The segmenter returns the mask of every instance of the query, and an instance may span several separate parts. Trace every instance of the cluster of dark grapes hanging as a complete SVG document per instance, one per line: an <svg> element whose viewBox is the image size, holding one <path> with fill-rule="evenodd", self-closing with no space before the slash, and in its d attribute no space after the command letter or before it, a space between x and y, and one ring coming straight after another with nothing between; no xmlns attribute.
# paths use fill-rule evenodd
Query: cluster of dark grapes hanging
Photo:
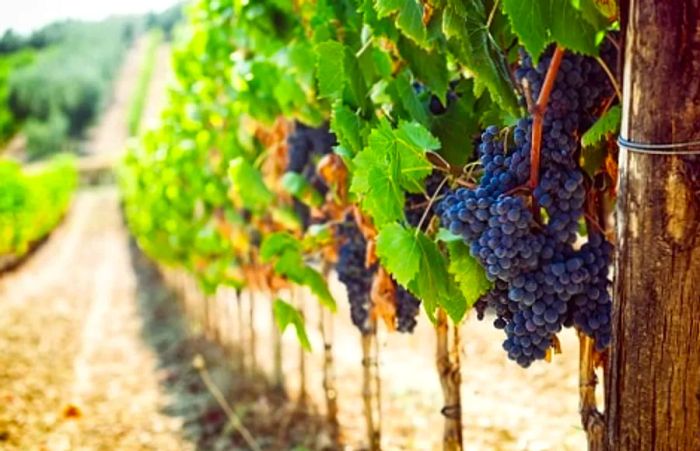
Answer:
<svg viewBox="0 0 700 451"><path fill-rule="evenodd" d="M314 128L297 122L288 138L288 161L286 171L295 172L303 176L320 195L325 196L329 189L316 169L316 165L319 159L330 152L336 143L336 137L329 129L327 124ZM294 199L294 210L302 222L303 228L307 229L311 222L309 207L297 199Z"/></svg>
<svg viewBox="0 0 700 451"><path fill-rule="evenodd" d="M371 333L370 315L371 303L370 296L373 278L377 267L366 268L366 260L367 242L359 228L350 215L344 222L337 227L336 235L342 244L339 250L339 256L336 268L339 280L345 285L350 305L351 319L354 325L364 334Z"/></svg>
<svg viewBox="0 0 700 451"><path fill-rule="evenodd" d="M540 180L530 199L516 190L529 181L532 126L532 118L522 118L512 130L488 127L482 135L478 154L484 173L475 189L460 188L448 194L438 206L442 224L453 233L461 236L470 247L471 254L481 262L494 286L477 304L480 318L487 307L496 314L494 325L507 333L503 346L510 358L525 368L535 360L544 358L556 334L565 326L576 326L595 339L598 349L605 348L609 344L611 326L608 272L612 247L599 232L589 229L587 243L578 249L575 245L583 216L586 193L585 178L579 167L579 138L594 122L602 104L613 95L613 89L603 70L594 59L567 53L562 60L544 117L541 147ZM523 54L515 78L537 99L552 57L552 50L535 66L529 56ZM539 219L533 212L544 211L544 219Z"/></svg>

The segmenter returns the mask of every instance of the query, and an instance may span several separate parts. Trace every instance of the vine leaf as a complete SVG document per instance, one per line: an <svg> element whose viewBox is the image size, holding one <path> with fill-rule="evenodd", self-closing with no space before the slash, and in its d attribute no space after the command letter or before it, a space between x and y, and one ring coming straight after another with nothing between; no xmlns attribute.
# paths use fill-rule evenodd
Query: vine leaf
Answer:
<svg viewBox="0 0 700 451"><path fill-rule="evenodd" d="M405 199L403 191L393 175L397 172L398 162L384 160L379 150L368 148L358 154L353 160L354 168L354 174L351 185L351 191L361 196L360 203L364 211L371 215L376 225L381 225L401 219L403 215L403 206Z"/></svg>
<svg viewBox="0 0 700 451"><path fill-rule="evenodd" d="M298 173L290 171L284 174L281 180L282 187L301 202L309 206L318 207L323 204L323 198L319 192L307 181L305 177Z"/></svg>
<svg viewBox="0 0 700 451"><path fill-rule="evenodd" d="M318 44L316 48L317 60L316 64L319 93L319 96L323 98L338 99L342 97L345 84L345 67L344 63L345 55L345 49L343 45L336 41L329 40L325 42Z"/></svg>
<svg viewBox="0 0 700 451"><path fill-rule="evenodd" d="M396 223L388 225L381 229L376 241L376 251L383 265L393 276L397 282L403 286L407 286L414 278L420 267L420 250L411 231Z"/></svg>
<svg viewBox="0 0 700 451"><path fill-rule="evenodd" d="M242 157L237 157L230 162L229 169L229 177L232 183L231 191L235 198L241 202L243 207L258 211L266 208L274 199L273 193L268 189L263 180L261 173L247 161Z"/></svg>
<svg viewBox="0 0 700 451"><path fill-rule="evenodd" d="M282 334L290 324L295 328L297 337L303 348L307 351L311 351L311 344L308 338L303 318L299 310L288 303L280 299L276 299L273 304L273 312L276 325Z"/></svg>
<svg viewBox="0 0 700 451"><path fill-rule="evenodd" d="M325 279L319 272L308 266L304 268L301 284L307 286L323 305L333 312L336 310L336 304Z"/></svg>
<svg viewBox="0 0 700 451"><path fill-rule="evenodd" d="M286 205L275 207L273 207L268 210L270 214L272 221L276 224L287 230L299 231L303 228L302 220L292 206Z"/></svg>
<svg viewBox="0 0 700 451"><path fill-rule="evenodd" d="M417 297L423 301L425 310L433 321L436 308L441 306L455 322L461 321L466 311L466 302L448 271L448 266L446 258L440 251L438 245L421 232L417 233L412 229L407 229L398 224L391 224L381 229L377 241L377 252L383 266L389 271L399 284L407 288Z"/></svg>
<svg viewBox="0 0 700 451"><path fill-rule="evenodd" d="M424 301L424 306L429 317L433 320L435 311L438 306L443 308L455 323L461 321L466 311L466 302L461 296L447 270L447 261L445 257L440 251L436 243L432 241L423 233L419 233L416 239L421 252L421 259L420 268L416 278L408 287L416 296Z"/></svg>
<svg viewBox="0 0 700 451"><path fill-rule="evenodd" d="M302 252L302 242L287 232L275 232L265 237L261 244L260 255L263 262L272 262L276 273L287 278L291 281L308 287L321 303L332 311L336 310L336 304L324 278L318 271L305 264Z"/></svg>
<svg viewBox="0 0 700 451"><path fill-rule="evenodd" d="M301 243L295 237L288 233L284 232L276 232L266 236L261 244L260 251L260 256L263 262L269 262L276 256L280 255L286 252L292 252L301 254Z"/></svg>
<svg viewBox="0 0 700 451"><path fill-rule="evenodd" d="M590 20L590 15L584 13L574 5L574 0L503 0L503 7L510 20L513 30L536 63L548 44L554 42L570 50L590 55L598 54L596 42L599 29ZM575 3L580 6L580 0Z"/></svg>
<svg viewBox="0 0 700 451"><path fill-rule="evenodd" d="M432 117L431 132L438 137L442 145L439 154L454 167L462 167L467 163L474 153L474 138L480 131L480 124L477 112L475 108L476 99L473 93L473 84L471 80L462 80L458 86L460 96L457 100L448 106L444 114Z"/></svg>
<svg viewBox="0 0 700 451"><path fill-rule="evenodd" d="M476 259L471 256L469 250L462 240L457 241L450 241L447 243L450 259L448 270L453 275L462 294L466 302L467 308L471 308L475 302L491 288L491 282L487 279L486 274L483 268Z"/></svg>
<svg viewBox="0 0 700 451"><path fill-rule="evenodd" d="M354 155L362 150L362 133L363 125L361 119L349 108L338 101L333 107L331 121L331 126L340 144Z"/></svg>
<svg viewBox="0 0 700 451"><path fill-rule="evenodd" d="M408 70L401 71L389 84L388 90L392 95L396 106L402 106L410 118L414 119L423 125L428 125L428 115L425 107L421 102L411 84L410 76Z"/></svg>
<svg viewBox="0 0 700 451"><path fill-rule="evenodd" d="M488 89L493 99L506 111L512 116L518 117L520 109L505 57L485 24L487 20L487 14L482 0L448 0L443 13L442 30L448 40L448 46L459 62L468 68Z"/></svg>
<svg viewBox="0 0 700 451"><path fill-rule="evenodd" d="M388 121L382 119L377 127L373 129L368 138L368 146L353 159L354 175L351 186L351 191L360 196L360 201L364 211L371 215L376 226L380 227L385 224L403 219L403 208L405 199L404 190L415 193L422 192L422 185L425 178L432 170L432 166L426 156L426 151L438 149L441 143L424 127L416 122L400 122L398 128L392 128Z"/></svg>
<svg viewBox="0 0 700 451"><path fill-rule="evenodd" d="M619 105L616 105L612 107L591 126L591 128L587 130L581 138L581 142L584 147L590 147L599 143L611 134L616 133L619 129L621 118L621 109Z"/></svg>
<svg viewBox="0 0 700 451"><path fill-rule="evenodd" d="M416 78L421 81L445 104L449 79L445 52L440 52L435 49L428 51L416 45L413 41L401 37L398 41L398 48L401 55L407 62Z"/></svg>
<svg viewBox="0 0 700 451"><path fill-rule="evenodd" d="M375 8L380 19L396 13L395 22L397 28L407 36L420 45L424 47L429 47L427 29L423 21L423 7L420 1L414 0L377 0L375 4Z"/></svg>

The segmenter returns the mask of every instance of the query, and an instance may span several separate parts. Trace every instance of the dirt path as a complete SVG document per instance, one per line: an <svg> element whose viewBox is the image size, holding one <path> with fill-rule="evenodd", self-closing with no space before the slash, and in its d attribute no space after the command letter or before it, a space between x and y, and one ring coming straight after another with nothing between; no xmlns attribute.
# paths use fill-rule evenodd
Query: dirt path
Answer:
<svg viewBox="0 0 700 451"><path fill-rule="evenodd" d="M135 44L128 52L120 69L114 84L112 96L109 105L100 118L98 124L90 130L88 140L85 146L85 150L88 155L114 156L122 153L128 137L128 129L127 125L128 113L133 92L139 76L148 45L148 37L144 36L138 39ZM162 68L155 66L153 75L154 79L162 75Z"/></svg>
<svg viewBox="0 0 700 451"><path fill-rule="evenodd" d="M142 323L136 303L136 278L130 259L127 235L120 218L116 189L112 187L84 191L79 194L72 213L60 230L20 272L1 280L0 329L0 398L4 404L0 414L0 449L30 450L35 449L62 450L84 449L127 450L185 450L193 448L178 434L182 424L161 411L169 402L159 385L156 356L140 337Z"/></svg>
<svg viewBox="0 0 700 451"><path fill-rule="evenodd" d="M182 420L163 411L172 401L163 389L157 354L141 337L143 321L137 300L137 276L132 262L127 233L121 219L116 188L107 187L80 191L64 223L35 254L16 272L3 276L0 282L0 450L187 450L195 448L182 434ZM86 148L91 155L117 156L123 152L127 142L126 119L130 101L144 55L146 41L142 39L128 54L115 84L113 100L90 135ZM148 103L161 108L164 95L154 90L164 88L162 82L169 70L166 55L159 55L154 72L154 86Z"/></svg>

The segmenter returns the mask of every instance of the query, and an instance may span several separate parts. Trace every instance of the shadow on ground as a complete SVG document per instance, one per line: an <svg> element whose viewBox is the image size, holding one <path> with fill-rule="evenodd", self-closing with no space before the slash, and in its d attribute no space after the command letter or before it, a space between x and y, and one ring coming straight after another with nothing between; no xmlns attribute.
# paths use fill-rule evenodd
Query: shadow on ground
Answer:
<svg viewBox="0 0 700 451"><path fill-rule="evenodd" d="M231 425L225 412L204 383L200 373L192 364L195 355L202 355L211 380L225 396L230 406L263 450L330 450L342 448L334 440L322 417L307 407L301 407L273 388L264 374L242 371L240 353L235 350L228 351L189 328L176 294L167 288L156 267L146 259L132 241L130 246L132 263L137 275L139 309L143 319L142 337L157 353L162 384L170 400L164 412L183 421L183 434L198 450L207 451L251 449L237 430Z"/></svg>

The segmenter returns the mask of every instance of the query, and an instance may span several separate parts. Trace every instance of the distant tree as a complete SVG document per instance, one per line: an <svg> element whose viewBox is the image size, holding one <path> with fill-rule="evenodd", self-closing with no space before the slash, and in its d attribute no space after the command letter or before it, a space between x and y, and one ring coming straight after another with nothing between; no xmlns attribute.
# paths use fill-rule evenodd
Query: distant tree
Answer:
<svg viewBox="0 0 700 451"><path fill-rule="evenodd" d="M25 41L23 37L15 32L11 29L7 29L0 40L0 54L5 54L12 53L20 49L25 45Z"/></svg>

